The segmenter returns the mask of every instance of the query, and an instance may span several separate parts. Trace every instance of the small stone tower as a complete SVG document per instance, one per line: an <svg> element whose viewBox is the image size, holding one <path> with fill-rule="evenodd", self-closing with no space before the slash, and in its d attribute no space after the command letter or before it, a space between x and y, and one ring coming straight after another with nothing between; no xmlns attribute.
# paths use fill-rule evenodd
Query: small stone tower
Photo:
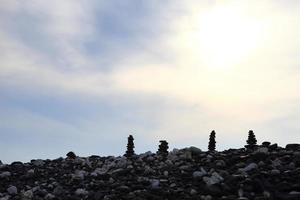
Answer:
<svg viewBox="0 0 300 200"><path fill-rule="evenodd" d="M216 134L214 130L210 133L208 148L209 151L215 151L216 146L216 142L215 137L216 139Z"/></svg>
<svg viewBox="0 0 300 200"><path fill-rule="evenodd" d="M251 149L255 147L257 143L257 141L254 133L253 130L249 130L248 137L247 141L246 141L247 143L246 148L250 148Z"/></svg>
<svg viewBox="0 0 300 200"><path fill-rule="evenodd" d="M124 156L126 156L128 158L133 156L134 154L134 139L132 135L129 135L128 140L127 146L127 150Z"/></svg>
<svg viewBox="0 0 300 200"><path fill-rule="evenodd" d="M160 143L159 148L157 152L158 155L167 156L168 154L168 147L169 149L168 142L165 140L161 140L159 141Z"/></svg>

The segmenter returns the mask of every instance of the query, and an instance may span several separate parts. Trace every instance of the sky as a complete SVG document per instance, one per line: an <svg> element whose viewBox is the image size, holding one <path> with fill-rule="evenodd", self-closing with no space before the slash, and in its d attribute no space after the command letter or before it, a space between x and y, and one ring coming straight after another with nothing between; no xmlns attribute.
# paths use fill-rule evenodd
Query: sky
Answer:
<svg viewBox="0 0 300 200"><path fill-rule="evenodd" d="M296 0L239 0L235 1L199 0L182 1L178 0L117 0L104 1L94 0L55 0L51 1L27 0L0 0L0 161L7 162L19 160L25 162L35 158L53 159L63 156L71 150L80 156L101 155L124 155L128 135L132 134L135 139L135 152L140 153L149 151L156 152L160 139L169 141L170 149L196 146L203 150L207 149L209 133L215 129L218 150L244 147L249 129L253 129L259 142L268 141L284 146L288 143L300 143L300 137L300 2Z"/></svg>

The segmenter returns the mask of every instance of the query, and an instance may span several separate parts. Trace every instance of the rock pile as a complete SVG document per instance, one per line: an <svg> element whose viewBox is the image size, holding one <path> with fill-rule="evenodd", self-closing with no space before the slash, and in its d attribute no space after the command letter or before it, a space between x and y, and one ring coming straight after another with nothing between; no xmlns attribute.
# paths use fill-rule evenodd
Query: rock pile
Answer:
<svg viewBox="0 0 300 200"><path fill-rule="evenodd" d="M220 152L204 152L194 147L171 151L162 159L162 155L149 152L138 155L132 155L130 159L124 157L108 157L92 156L84 158L72 155L72 159L59 158L54 160L33 160L29 163L15 162L8 165L0 163L0 200L8 200L53 199L76 200L84 199L107 200L132 199L141 200L145 199L162 200L168 199L207 200L237 200L262 200L266 199L281 200L300 200L300 144L291 144L283 148L265 142L263 146L258 145L253 149L231 149Z"/></svg>

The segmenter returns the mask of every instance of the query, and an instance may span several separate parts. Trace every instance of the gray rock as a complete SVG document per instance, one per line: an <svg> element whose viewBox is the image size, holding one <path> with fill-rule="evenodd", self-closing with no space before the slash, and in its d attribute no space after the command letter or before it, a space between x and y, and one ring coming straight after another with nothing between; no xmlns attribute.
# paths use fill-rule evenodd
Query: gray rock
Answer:
<svg viewBox="0 0 300 200"><path fill-rule="evenodd" d="M0 198L0 200L9 200L10 198L10 196L8 195L5 196Z"/></svg>
<svg viewBox="0 0 300 200"><path fill-rule="evenodd" d="M271 171L271 175L276 175L280 174L280 170L274 169L272 170Z"/></svg>
<svg viewBox="0 0 300 200"><path fill-rule="evenodd" d="M202 153L202 150L196 147L192 146L187 149L193 154L191 155L196 155Z"/></svg>
<svg viewBox="0 0 300 200"><path fill-rule="evenodd" d="M265 199L269 199L271 197L271 193L270 192L265 190L263 193Z"/></svg>
<svg viewBox="0 0 300 200"><path fill-rule="evenodd" d="M78 188L77 190L76 188L75 194L78 196L84 196L88 195L89 192L82 188Z"/></svg>
<svg viewBox="0 0 300 200"><path fill-rule="evenodd" d="M200 171L197 171L193 172L192 176L194 177L192 178L200 178L207 174L207 173L202 167Z"/></svg>
<svg viewBox="0 0 300 200"><path fill-rule="evenodd" d="M266 153L264 154L268 153L268 148L266 147L262 147L258 148L255 152L256 153Z"/></svg>
<svg viewBox="0 0 300 200"><path fill-rule="evenodd" d="M50 193L48 193L45 197L46 200L54 199L55 197L56 196Z"/></svg>
<svg viewBox="0 0 300 200"><path fill-rule="evenodd" d="M151 189L158 189L160 186L160 181L156 179L153 179L149 182L151 182Z"/></svg>
<svg viewBox="0 0 300 200"><path fill-rule="evenodd" d="M116 169L111 172L111 174L115 175L119 175L124 174L127 172L125 169L121 168L120 169Z"/></svg>
<svg viewBox="0 0 300 200"><path fill-rule="evenodd" d="M300 195L300 191L292 191L288 193L291 195Z"/></svg>
<svg viewBox="0 0 300 200"><path fill-rule="evenodd" d="M150 174L154 173L154 171L150 166L146 165L144 168L144 173L146 174Z"/></svg>
<svg viewBox="0 0 300 200"><path fill-rule="evenodd" d="M254 169L257 169L258 167L259 166L255 163L250 163L250 164L246 166L246 167L241 170L245 172L246 172L250 171Z"/></svg>
<svg viewBox="0 0 300 200"><path fill-rule="evenodd" d="M7 188L7 192L12 195L14 195L18 194L18 191L16 186L9 186L11 187Z"/></svg>
<svg viewBox="0 0 300 200"><path fill-rule="evenodd" d="M33 160L33 165L38 166L39 167L44 166L45 162L43 160L39 159L38 159L34 161Z"/></svg>
<svg viewBox="0 0 300 200"><path fill-rule="evenodd" d="M63 194L65 190L64 189L63 187L59 186L58 186L53 190L53 194L57 196L59 196Z"/></svg>
<svg viewBox="0 0 300 200"><path fill-rule="evenodd" d="M216 166L219 167L225 167L226 165L225 161L223 160L217 160L215 163Z"/></svg>
<svg viewBox="0 0 300 200"><path fill-rule="evenodd" d="M6 178L11 176L11 172L7 171L5 171L0 174L0 178Z"/></svg>
<svg viewBox="0 0 300 200"><path fill-rule="evenodd" d="M190 149L185 149L179 157L182 159L187 159L188 160L192 159L192 155L191 151L188 150Z"/></svg>
<svg viewBox="0 0 300 200"><path fill-rule="evenodd" d="M176 183L172 183L171 185L170 183L170 187L173 188L177 186Z"/></svg>
<svg viewBox="0 0 300 200"><path fill-rule="evenodd" d="M152 156L149 156L149 158L148 156L146 160L150 162L154 161L156 159Z"/></svg>
<svg viewBox="0 0 300 200"><path fill-rule="evenodd" d="M168 171L164 171L163 174L163 175L167 177L169 174L169 172Z"/></svg>
<svg viewBox="0 0 300 200"><path fill-rule="evenodd" d="M35 171L34 169L31 169L27 171L27 175L31 176L34 175Z"/></svg>
<svg viewBox="0 0 300 200"><path fill-rule="evenodd" d="M217 172L213 172L211 177L206 177L208 176L203 177L203 180L208 186L213 185L219 183L224 180L223 177L220 176Z"/></svg>
<svg viewBox="0 0 300 200"><path fill-rule="evenodd" d="M107 173L109 171L107 169L103 168L97 168L90 174L93 176L103 175Z"/></svg>
<svg viewBox="0 0 300 200"><path fill-rule="evenodd" d="M212 200L213 199L211 195L205 195L207 196L202 195L201 198L203 200Z"/></svg>
<svg viewBox="0 0 300 200"><path fill-rule="evenodd" d="M23 197L26 199L32 199L33 197L33 191L32 190L28 190L23 193Z"/></svg>
<svg viewBox="0 0 300 200"><path fill-rule="evenodd" d="M272 160L272 164L271 164L273 168L277 168L277 167L281 166L281 162L280 159L276 158L273 162Z"/></svg>
<svg viewBox="0 0 300 200"><path fill-rule="evenodd" d="M83 180L84 179L86 174L87 174L87 172L83 170L77 170L76 170L74 175L73 173L73 178L76 179Z"/></svg>
<svg viewBox="0 0 300 200"><path fill-rule="evenodd" d="M130 187L129 187L125 185L121 185L123 186L119 186L118 189L119 190L123 192L129 192L130 191Z"/></svg>
<svg viewBox="0 0 300 200"><path fill-rule="evenodd" d="M198 192L194 189L191 189L190 194L192 195L196 195L197 193Z"/></svg>
<svg viewBox="0 0 300 200"><path fill-rule="evenodd" d="M116 160L116 164L115 167L118 168L126 168L128 163L127 158L125 157L121 157L121 158Z"/></svg>

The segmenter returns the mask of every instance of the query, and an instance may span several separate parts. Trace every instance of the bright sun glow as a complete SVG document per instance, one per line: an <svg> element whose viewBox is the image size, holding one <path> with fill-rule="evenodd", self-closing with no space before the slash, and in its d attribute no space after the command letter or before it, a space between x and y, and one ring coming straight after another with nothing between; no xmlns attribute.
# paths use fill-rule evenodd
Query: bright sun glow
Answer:
<svg viewBox="0 0 300 200"><path fill-rule="evenodd" d="M203 56L203 60L208 67L225 68L234 66L250 55L257 46L259 42L259 36L261 33L261 27L259 23L253 19L229 7L223 7L218 7L206 13L199 16L199 29L196 37L198 41L199 48Z"/></svg>

